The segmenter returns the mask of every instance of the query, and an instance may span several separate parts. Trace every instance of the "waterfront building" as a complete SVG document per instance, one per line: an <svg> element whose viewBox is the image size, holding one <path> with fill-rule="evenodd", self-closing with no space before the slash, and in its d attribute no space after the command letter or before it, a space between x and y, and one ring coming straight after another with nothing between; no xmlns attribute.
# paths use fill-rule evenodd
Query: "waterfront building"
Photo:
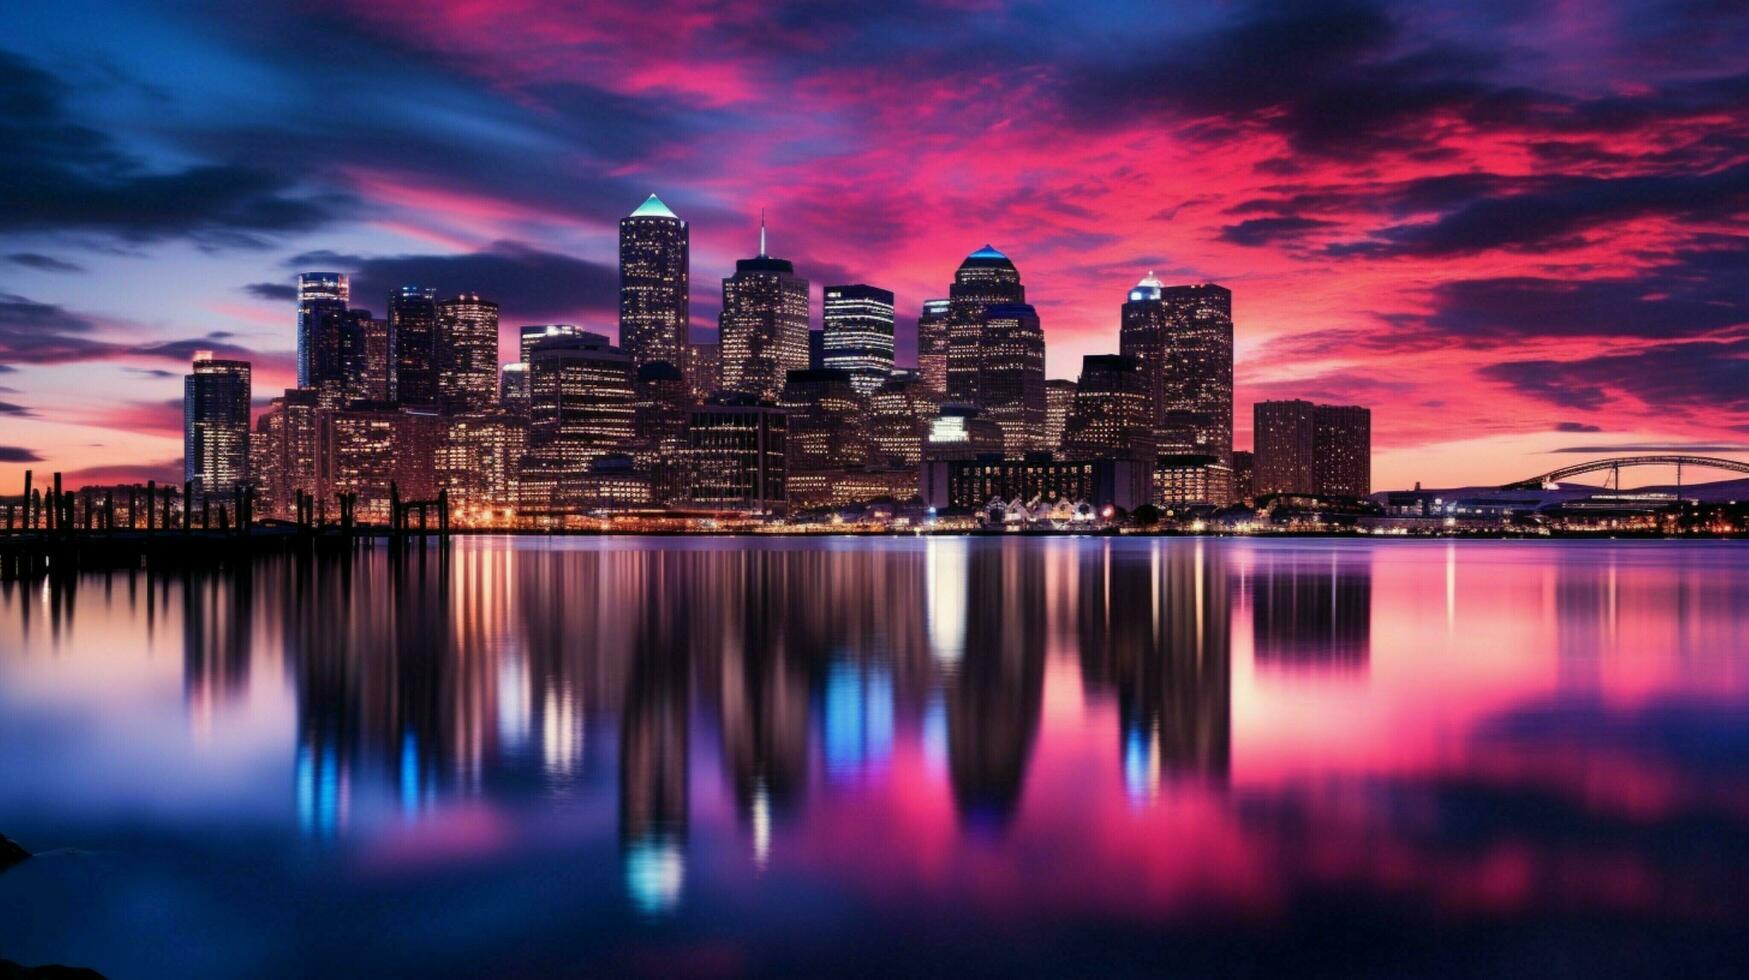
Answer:
<svg viewBox="0 0 1749 980"><path fill-rule="evenodd" d="M1358 498L1371 494L1371 418L1369 409L1358 406L1317 405L1314 410L1315 442L1313 474L1317 495Z"/></svg>
<svg viewBox="0 0 1749 980"><path fill-rule="evenodd" d="M1314 461L1316 438L1315 407L1311 402L1302 400L1258 401L1254 407L1254 462L1253 493L1257 496L1280 493L1311 494L1316 492Z"/></svg>
<svg viewBox="0 0 1749 980"><path fill-rule="evenodd" d="M1073 410L1077 388L1076 381L1064 379L1050 379L1045 382L1046 402L1045 426L1039 449L1060 454L1063 450L1069 416Z"/></svg>
<svg viewBox="0 0 1749 980"><path fill-rule="evenodd" d="M857 394L850 372L837 369L790 371L779 404L790 414L786 422L786 485L791 509L821 506L831 502L831 475L867 464L866 401Z"/></svg>
<svg viewBox="0 0 1749 980"><path fill-rule="evenodd" d="M1144 379L1134 358L1122 355L1086 355L1061 443L1061 455L1071 459L1090 459L1126 455L1148 458L1154 451L1154 432L1148 417Z"/></svg>
<svg viewBox="0 0 1749 980"><path fill-rule="evenodd" d="M827 286L823 291L822 367L847 371L858 394L869 397L886 382L893 372L895 344L894 296L891 291L864 284Z"/></svg>
<svg viewBox="0 0 1749 980"><path fill-rule="evenodd" d="M939 413L940 397L919 378L895 375L871 395L869 413L870 464L882 467L916 467L922 460L922 443L931 421Z"/></svg>
<svg viewBox="0 0 1749 980"><path fill-rule="evenodd" d="M317 413L317 496L326 504L335 500L337 494L357 493L356 519L386 524L390 518L391 491L397 488L403 500L432 499L438 491L437 452L447 435L444 419L431 409L403 407L388 403L356 403L341 409Z"/></svg>
<svg viewBox="0 0 1749 980"><path fill-rule="evenodd" d="M297 378L300 388L312 385L312 365L316 355L316 332L320 311L347 308L350 300L349 280L345 274L336 272L308 272L299 274L297 287L298 315L296 342Z"/></svg>
<svg viewBox="0 0 1749 980"><path fill-rule="evenodd" d="M529 424L527 415L499 410L448 416L444 441L438 448L436 462L440 484L450 492L452 507L463 525L479 526L502 524L518 499L522 463L526 452Z"/></svg>
<svg viewBox="0 0 1749 980"><path fill-rule="evenodd" d="M948 372L950 301L946 299L930 299L923 302L918 322L918 371L926 388L941 396L946 397Z"/></svg>
<svg viewBox="0 0 1749 980"><path fill-rule="evenodd" d="M947 320L946 395L955 402L987 407L981 388L986 360L987 309L996 306L1013 306L1025 303L1025 292L1017 269L1006 255L987 245L967 256L958 269L949 290Z"/></svg>
<svg viewBox="0 0 1749 980"><path fill-rule="evenodd" d="M1102 509L1107 506L1127 511L1148 502L1149 464L1143 460L1118 459L1054 461L1041 452L1024 459L942 459L923 464L920 495L924 503L939 510L973 511L983 509L995 500L1020 501L1027 505L1086 502Z"/></svg>
<svg viewBox="0 0 1749 980"><path fill-rule="evenodd" d="M651 361L638 369L635 385L634 440L632 455L639 472L649 476L648 486L656 501L663 502L680 498L686 489L686 429L693 401L685 376L675 366L663 361Z"/></svg>
<svg viewBox="0 0 1749 980"><path fill-rule="evenodd" d="M692 410L688 430L689 500L693 507L712 510L732 510L763 514L781 514L786 504L786 452L787 412L780 408L740 392L724 392Z"/></svg>
<svg viewBox="0 0 1749 980"><path fill-rule="evenodd" d="M562 488L565 482L584 473L596 457L629 449L635 432L635 383L630 358L603 335L586 333L547 339L532 349L529 373L530 396L528 449L529 467L538 473L525 474L524 504L533 509L560 507L561 499L530 499L530 490Z"/></svg>
<svg viewBox="0 0 1749 980"><path fill-rule="evenodd" d="M286 475L280 450L284 437L284 411L282 398L271 399L269 408L258 417L249 444L249 479L256 492L255 505L257 516L264 518L277 518L286 516L291 507L290 501L282 498Z"/></svg>
<svg viewBox="0 0 1749 980"><path fill-rule="evenodd" d="M433 406L439 402L437 341L438 335L438 313L434 290L415 286L404 286L389 297L388 316L390 329L391 365L390 387L393 400L401 404L415 406Z"/></svg>
<svg viewBox="0 0 1749 980"><path fill-rule="evenodd" d="M722 281L723 304L719 320L722 388L773 401L779 398L788 372L808 368L809 281L796 275L791 262L766 255L764 229L762 224L760 255L736 261L736 274Z"/></svg>
<svg viewBox="0 0 1749 980"><path fill-rule="evenodd" d="M1167 509L1191 506L1225 506L1233 500L1233 472L1218 457L1211 454L1162 454L1156 458L1153 473L1152 503Z"/></svg>
<svg viewBox="0 0 1749 980"><path fill-rule="evenodd" d="M1230 290L1211 283L1166 287L1151 273L1130 290L1122 311L1120 352L1137 360L1161 452L1211 454L1230 467L1232 447L1233 386L1233 328Z"/></svg>
<svg viewBox="0 0 1749 980"><path fill-rule="evenodd" d="M1034 308L1026 304L986 306L983 315L979 378L977 384L978 402L988 417L1004 429L1004 453L1014 458L1037 449L1044 436L1045 412L1045 345L1041 324Z"/></svg>
<svg viewBox="0 0 1749 980"><path fill-rule="evenodd" d="M184 476L193 502L208 497L228 496L235 487L249 480L251 412L251 367L248 361L215 359L210 351L196 351L189 374L184 378Z"/></svg>
<svg viewBox="0 0 1749 980"><path fill-rule="evenodd" d="M488 410L497 399L499 379L498 343L499 306L474 293L463 293L440 304L438 309L437 382L439 401L448 412L475 413Z"/></svg>
<svg viewBox="0 0 1749 980"><path fill-rule="evenodd" d="M653 193L638 208L619 222L619 342L635 369L652 362L664 361L684 373L689 323L689 225L675 214Z"/></svg>

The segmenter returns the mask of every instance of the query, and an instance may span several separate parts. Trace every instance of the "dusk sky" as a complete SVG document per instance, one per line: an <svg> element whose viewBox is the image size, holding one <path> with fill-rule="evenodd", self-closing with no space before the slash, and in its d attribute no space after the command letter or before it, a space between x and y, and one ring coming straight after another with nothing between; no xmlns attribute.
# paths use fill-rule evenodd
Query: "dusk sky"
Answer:
<svg viewBox="0 0 1749 980"><path fill-rule="evenodd" d="M1125 291L1150 269L1169 283L1216 280L1234 291L1238 448L1248 448L1254 400L1297 396L1373 407L1376 487L1502 482L1621 446L1688 446L1721 456L1749 453L1749 4L1734 0L1207 3L642 2L633 4L383 0L300 4L59 0L11 7L0 52L0 484L15 493L24 468L68 471L72 483L181 476L181 377L199 347L253 360L258 405L293 383L294 274L311 268L352 273L354 303L382 313L388 289L406 283L480 292L503 306L505 360L518 324L565 320L616 333L616 222L654 191L691 224L694 335L714 329L722 277L754 250L763 207L772 247L815 285L831 282L872 282L898 294L902 360L909 362L920 302L943 294L959 260L988 241L1013 257L1046 328L1050 377L1075 377L1083 354L1114 351Z"/></svg>

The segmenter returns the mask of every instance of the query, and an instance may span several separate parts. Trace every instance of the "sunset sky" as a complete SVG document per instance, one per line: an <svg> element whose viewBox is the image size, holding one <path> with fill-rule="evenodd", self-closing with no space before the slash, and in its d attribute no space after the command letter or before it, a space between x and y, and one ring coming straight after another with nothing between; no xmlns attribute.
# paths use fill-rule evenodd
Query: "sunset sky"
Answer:
<svg viewBox="0 0 1749 980"><path fill-rule="evenodd" d="M480 292L502 304L506 360L516 325L566 320L616 332L616 222L654 191L691 224L694 335L714 330L722 277L754 250L763 207L774 253L819 285L864 280L896 291L904 361L921 301L942 295L959 260L988 241L1012 257L1046 326L1050 377L1075 377L1082 354L1114 351L1124 291L1151 269L1167 283L1214 280L1234 290L1238 448L1249 448L1253 400L1299 396L1373 407L1376 487L1501 482L1623 447L1684 446L1749 459L1749 5L1737 0L1204 3L643 2L634 4L403 0L293 4L59 0L13 6L0 39L0 492L14 492L26 466L81 482L180 477L181 377L199 347L253 360L258 404L293 383L294 273L314 268L352 273L354 303L382 313L388 289L406 283Z"/></svg>

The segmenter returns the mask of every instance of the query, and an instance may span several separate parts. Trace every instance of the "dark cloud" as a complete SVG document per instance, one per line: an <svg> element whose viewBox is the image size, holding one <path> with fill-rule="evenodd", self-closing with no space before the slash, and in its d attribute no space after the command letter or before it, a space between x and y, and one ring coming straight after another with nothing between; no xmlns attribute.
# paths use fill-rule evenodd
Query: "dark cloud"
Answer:
<svg viewBox="0 0 1749 980"><path fill-rule="evenodd" d="M183 461L178 458L140 464L125 464L105 465L70 471L64 474L65 483L74 489L89 485L144 483L155 479L160 485L181 483L183 476Z"/></svg>
<svg viewBox="0 0 1749 980"><path fill-rule="evenodd" d="M1334 226L1335 222L1299 217L1250 218L1234 225L1225 226L1219 236L1222 240L1249 247L1258 247L1298 238L1315 231Z"/></svg>
<svg viewBox="0 0 1749 980"><path fill-rule="evenodd" d="M1555 431L1565 433L1594 433L1602 431L1601 427L1594 425L1573 421L1561 421L1556 424Z"/></svg>
<svg viewBox="0 0 1749 980"><path fill-rule="evenodd" d="M82 266L47 255L29 252L16 252L4 256L5 261L38 271L61 273L75 273L85 271Z"/></svg>
<svg viewBox="0 0 1749 980"><path fill-rule="evenodd" d="M144 162L119 149L104 132L76 123L66 109L67 91L62 81L18 55L0 50L0 170L7 174L0 186L0 231L101 231L136 240L186 235L216 244L256 244L260 233L300 231L318 227L334 219L349 203L337 195L315 195L297 192L293 178L255 166L232 162L206 162L171 171L151 171Z"/></svg>
<svg viewBox="0 0 1749 980"><path fill-rule="evenodd" d="M1664 453L1749 453L1749 444L1689 442L1662 442L1658 443L1637 443L1562 447L1548 452L1567 454L1601 454Z"/></svg>
<svg viewBox="0 0 1749 980"><path fill-rule="evenodd" d="M4 445L0 445L0 462L9 463L23 463L40 462L43 458L32 450L23 447Z"/></svg>
<svg viewBox="0 0 1749 980"><path fill-rule="evenodd" d="M34 412L26 406L10 402L0 401L0 416L23 417L34 417Z"/></svg>
<svg viewBox="0 0 1749 980"><path fill-rule="evenodd" d="M264 300L284 302L294 302L297 298L297 290L295 286L287 283L258 282L247 284L242 288L251 295Z"/></svg>
<svg viewBox="0 0 1749 980"><path fill-rule="evenodd" d="M231 333L217 330L202 337L137 343L126 343L97 336L98 326L91 320L57 305L38 302L19 295L0 293L0 359L10 362L43 365L135 357L188 361L195 350L211 350L219 356L258 360L263 356L230 342Z"/></svg>
<svg viewBox="0 0 1749 980"><path fill-rule="evenodd" d="M354 303L381 310L391 290L410 284L437 288L441 296L470 290L502 304L506 323L522 319L534 322L586 312L604 316L618 310L618 268L537 249L517 242L501 241L475 253L440 255L357 256L321 251L297 255L287 263L297 269L324 268L349 273Z"/></svg>
<svg viewBox="0 0 1749 980"><path fill-rule="evenodd" d="M1482 377L1505 385L1521 394L1565 408L1593 411L1620 406L1619 399L1632 399L1649 408L1665 413L1692 410L1724 411L1749 416L1749 337L1731 337L1660 344L1634 351L1604 354L1571 360L1533 359L1504 362L1485 366L1478 371Z"/></svg>

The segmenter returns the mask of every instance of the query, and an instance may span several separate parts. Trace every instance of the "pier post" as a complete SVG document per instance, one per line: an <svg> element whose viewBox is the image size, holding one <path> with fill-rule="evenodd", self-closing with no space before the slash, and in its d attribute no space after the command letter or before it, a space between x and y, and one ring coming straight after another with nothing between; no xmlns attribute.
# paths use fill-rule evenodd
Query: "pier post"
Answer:
<svg viewBox="0 0 1749 980"><path fill-rule="evenodd" d="M155 480L147 480L145 498L146 531L149 533L154 531L154 522L156 505L157 491Z"/></svg>
<svg viewBox="0 0 1749 980"><path fill-rule="evenodd" d="M31 529L31 502L33 471L26 468L24 475L23 494L22 501L24 509L24 520L21 526L23 530L27 531Z"/></svg>

